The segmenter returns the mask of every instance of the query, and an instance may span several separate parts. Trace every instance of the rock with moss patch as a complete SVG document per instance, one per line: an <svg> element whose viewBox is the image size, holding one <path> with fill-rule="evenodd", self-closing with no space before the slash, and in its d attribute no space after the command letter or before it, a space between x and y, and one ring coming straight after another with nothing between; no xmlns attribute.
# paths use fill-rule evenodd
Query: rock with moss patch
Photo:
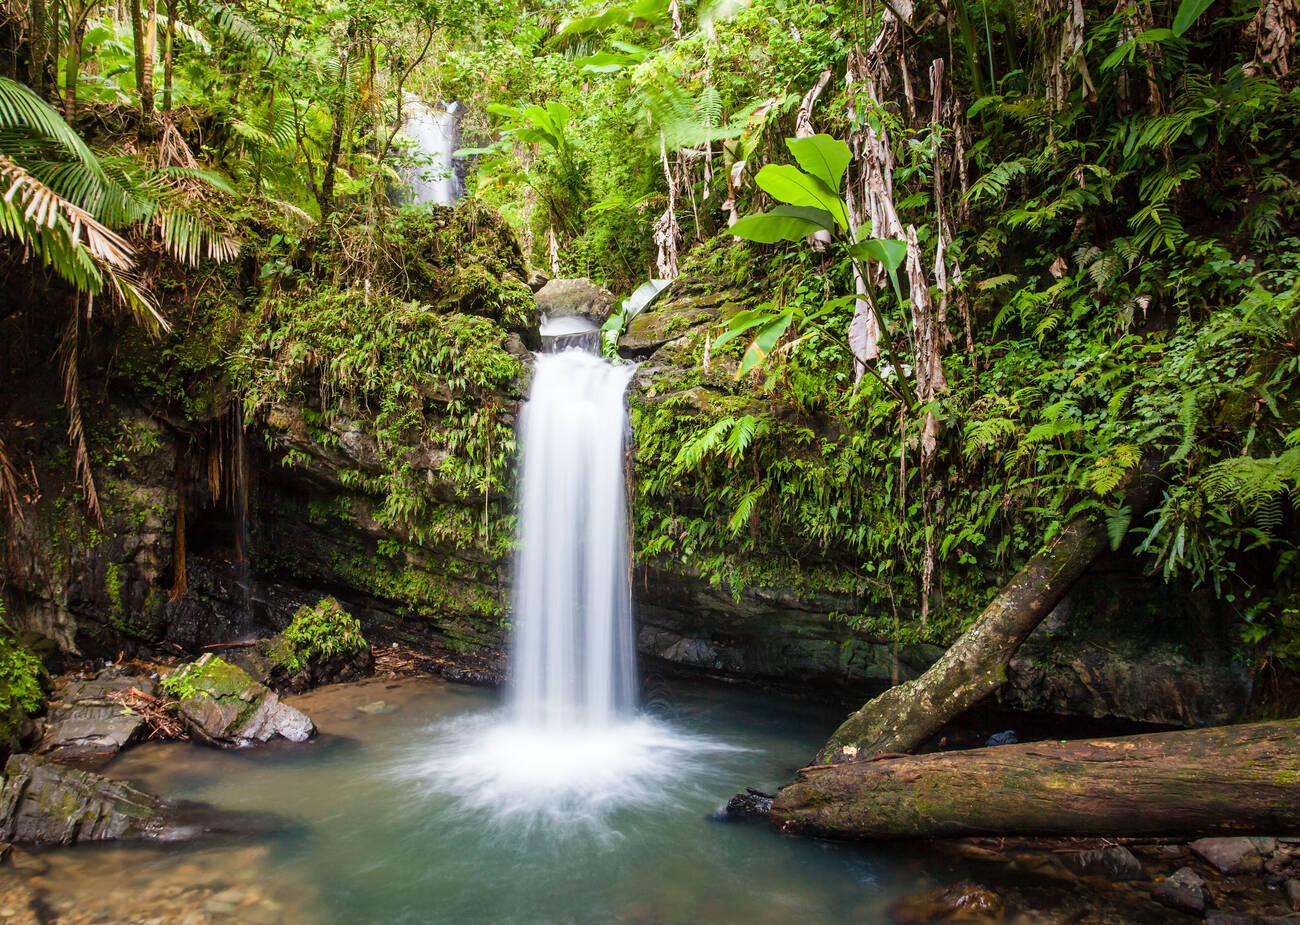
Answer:
<svg viewBox="0 0 1300 925"><path fill-rule="evenodd" d="M263 652L272 664L272 685L278 689L300 692L321 684L359 680L373 674L374 662L370 647L364 636L359 622L334 597L325 597L313 606L299 608L288 627L264 645Z"/></svg>
<svg viewBox="0 0 1300 925"><path fill-rule="evenodd" d="M4 784L0 789L0 839L36 845L68 845L78 841L157 836L162 835L166 827L164 805L157 797L122 782L109 780L91 772L61 766L30 755L14 755L6 763Z"/></svg>
<svg viewBox="0 0 1300 925"><path fill-rule="evenodd" d="M179 669L163 681L165 689L180 700L179 713L193 738L220 747L243 747L278 737L295 742L304 742L315 733L314 724L305 713L282 702L277 694L251 677L246 672L211 654L206 654L196 661Z"/></svg>

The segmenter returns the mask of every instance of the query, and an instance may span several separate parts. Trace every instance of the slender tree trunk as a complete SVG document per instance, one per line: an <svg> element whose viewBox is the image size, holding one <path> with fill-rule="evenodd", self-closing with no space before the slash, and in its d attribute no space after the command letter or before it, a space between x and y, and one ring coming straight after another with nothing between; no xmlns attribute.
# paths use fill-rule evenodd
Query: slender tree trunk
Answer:
<svg viewBox="0 0 1300 925"><path fill-rule="evenodd" d="M1165 836L1246 833L1286 834L1300 831L1300 720L1289 720L1107 739L1066 742L1053 741L915 756L888 756L845 764L807 768L775 797L771 819L785 831L845 838L876 839L986 835L1059 836Z"/></svg>
<svg viewBox="0 0 1300 925"><path fill-rule="evenodd" d="M48 98L50 102L57 103L59 86L59 73L58 69L61 31L60 25L61 13L61 3L55 0L50 4L49 17L49 38L46 47L46 56Z"/></svg>
<svg viewBox="0 0 1300 925"><path fill-rule="evenodd" d="M74 13L69 22L69 36L65 64L64 115L67 122L72 125L77 115L78 102L77 93L77 83L81 66L86 16Z"/></svg>
<svg viewBox="0 0 1300 925"><path fill-rule="evenodd" d="M163 107L164 112L171 112L173 104L173 70L175 31L175 25L178 14L178 0L167 0L167 24L165 34L164 76Z"/></svg>
<svg viewBox="0 0 1300 925"><path fill-rule="evenodd" d="M1085 516L1070 522L1047 548L1038 553L1005 585L972 626L920 677L891 688L866 704L840 726L817 755L820 763L838 763L886 753L909 752L926 741L947 723L1001 687L1007 681L1007 668L1014 653L1107 546L1106 527ZM1144 507L1155 482L1145 473L1138 476L1128 494L1128 503L1138 510Z"/></svg>
<svg viewBox="0 0 1300 925"><path fill-rule="evenodd" d="M333 212L335 205L334 187L337 167L341 152L347 112L347 91L349 78L351 43L354 37L351 26L348 31L349 40L348 46L343 49L340 62L340 75L332 112L330 144L322 172L322 178L317 198L322 220L326 218Z"/></svg>
<svg viewBox="0 0 1300 925"><path fill-rule="evenodd" d="M148 0L142 22L143 35L142 56L140 71L141 81L139 85L142 114L146 118L154 112L154 63L157 41L157 0Z"/></svg>
<svg viewBox="0 0 1300 925"><path fill-rule="evenodd" d="M128 0L128 15L132 31L134 76L143 112L143 89L145 81L144 64L144 27L141 0Z"/></svg>
<svg viewBox="0 0 1300 925"><path fill-rule="evenodd" d="M37 95L43 98L47 97L46 76L46 63L48 55L49 37L48 20L45 0L30 0L29 8L30 48L30 55L27 80L30 86Z"/></svg>

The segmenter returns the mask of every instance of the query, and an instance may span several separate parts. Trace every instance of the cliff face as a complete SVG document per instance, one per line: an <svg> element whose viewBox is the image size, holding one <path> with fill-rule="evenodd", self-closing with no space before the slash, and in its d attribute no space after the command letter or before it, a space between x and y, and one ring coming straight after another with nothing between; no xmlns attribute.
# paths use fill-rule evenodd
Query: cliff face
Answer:
<svg viewBox="0 0 1300 925"><path fill-rule="evenodd" d="M139 647L195 649L283 628L300 605L333 593L363 620L371 639L404 641L491 673L501 671L508 621L515 419L537 337L535 307L518 248L498 217L467 205L404 218L380 229L321 243L310 263L271 261L172 282L166 302L175 330L160 342L121 330L88 345L82 363L81 404L105 522L89 517L74 478L58 373L48 362L58 337L31 312L1 317L7 362L0 386L7 446L21 460L30 507L10 539L2 587L13 619L83 654L110 656ZM633 322L619 346L641 364L629 399L635 438L635 579L640 649L646 658L709 675L818 687L852 696L922 672L941 652L942 637L913 632L915 601L888 598L846 527L844 509L870 488L836 460L853 433L826 408L774 400L754 377L736 378L738 352L712 348L721 321L760 298L759 285L724 252L699 263ZM1051 712L1191 725L1241 717L1251 690L1218 615L1200 598L1129 575L1099 577L1067 599L1013 667L1007 705ZM750 494L791 491L787 520L762 519ZM975 586L947 592L977 608L988 588ZM1140 600L1145 619L1128 618ZM1202 630L1186 633L1188 614Z"/></svg>

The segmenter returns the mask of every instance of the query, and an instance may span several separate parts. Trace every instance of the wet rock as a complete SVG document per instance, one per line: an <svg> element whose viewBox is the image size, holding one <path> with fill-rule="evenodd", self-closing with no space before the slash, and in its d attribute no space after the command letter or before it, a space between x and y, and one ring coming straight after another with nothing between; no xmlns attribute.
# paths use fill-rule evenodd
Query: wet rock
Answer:
<svg viewBox="0 0 1300 925"><path fill-rule="evenodd" d="M1284 916L1263 916L1228 912L1212 911L1207 914L1205 919L1206 925L1295 925L1295 919Z"/></svg>
<svg viewBox="0 0 1300 925"><path fill-rule="evenodd" d="M736 794L730 798L722 811L717 817L724 821L735 821L760 818L766 818L771 808L774 796L753 788L746 788L745 792Z"/></svg>
<svg viewBox="0 0 1300 925"><path fill-rule="evenodd" d="M987 888L970 881L963 881L946 888L942 887L896 903L890 908L889 913L894 920L905 925L921 925L925 923L970 921L999 918L1004 910L1004 902L1000 896Z"/></svg>
<svg viewBox="0 0 1300 925"><path fill-rule="evenodd" d="M156 684L148 678L119 676L113 670L106 670L92 680L70 682L64 690L60 702L51 708L44 734L34 750L38 754L47 755L55 761L93 767L107 763L113 756L141 733L144 727L143 716L123 710L122 706L109 699L109 693L122 692L135 688L152 695L156 690Z"/></svg>
<svg viewBox="0 0 1300 925"><path fill-rule="evenodd" d="M282 702L277 694L251 678L246 672L210 654L206 654L194 663L184 666L168 678L168 687L180 698L179 713L194 738L219 747L242 747L280 737L296 742L306 741L315 733L315 726L305 713Z"/></svg>
<svg viewBox="0 0 1300 925"><path fill-rule="evenodd" d="M553 279L545 283L535 294L539 313L551 319L567 317L582 317L599 324L603 323L609 315L614 304L614 297L609 291L593 283L589 278Z"/></svg>
<svg viewBox="0 0 1300 925"><path fill-rule="evenodd" d="M438 666L437 673L448 681L484 687L499 687L505 683L505 672L503 667L493 664L478 666L471 666L452 664Z"/></svg>
<svg viewBox="0 0 1300 925"><path fill-rule="evenodd" d="M1063 860L1067 867L1081 875L1103 877L1112 881L1144 880L1146 876L1141 861L1128 849L1121 846L1109 846L1081 852L1067 856Z"/></svg>
<svg viewBox="0 0 1300 925"><path fill-rule="evenodd" d="M1007 730L1002 732L996 733L990 736L985 743L985 747L992 747L1016 744L1020 741L1017 734L1014 730Z"/></svg>
<svg viewBox="0 0 1300 925"><path fill-rule="evenodd" d="M1258 853L1262 856L1267 856L1273 854L1278 849L1278 839L1273 837L1251 836L1249 839L1255 847Z"/></svg>
<svg viewBox="0 0 1300 925"><path fill-rule="evenodd" d="M1253 839L1246 837L1223 837L1221 838L1204 838L1191 842L1189 846L1193 852L1222 873L1227 874L1245 873L1259 870L1263 864L1258 847Z"/></svg>
<svg viewBox="0 0 1300 925"><path fill-rule="evenodd" d="M122 782L110 780L94 773L61 765L29 755L14 755L5 764L4 782L0 790L0 839L34 845L69 845L75 842L137 837L160 837L166 828L164 805L157 797Z"/></svg>
<svg viewBox="0 0 1300 925"><path fill-rule="evenodd" d="M1200 914L1204 912L1210 899L1205 880L1189 867L1183 867L1158 884L1152 894L1154 899L1165 906L1189 913Z"/></svg>
<svg viewBox="0 0 1300 925"><path fill-rule="evenodd" d="M1289 907L1294 911L1300 911L1300 879L1287 879L1283 885L1283 890Z"/></svg>
<svg viewBox="0 0 1300 925"><path fill-rule="evenodd" d="M1008 683L998 697L1008 707L1066 716L1111 717L1178 726L1204 726L1239 722L1244 718L1252 689L1249 670L1236 658L1231 626L1208 598L1193 592L1171 589L1155 594L1146 578L1120 570L1109 572L1099 568L1082 578L1019 649L1008 667Z"/></svg>

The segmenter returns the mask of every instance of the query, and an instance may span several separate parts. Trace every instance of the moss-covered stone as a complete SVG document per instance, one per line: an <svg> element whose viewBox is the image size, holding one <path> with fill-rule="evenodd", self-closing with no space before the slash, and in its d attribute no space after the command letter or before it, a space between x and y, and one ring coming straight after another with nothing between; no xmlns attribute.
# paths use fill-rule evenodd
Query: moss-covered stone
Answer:
<svg viewBox="0 0 1300 925"><path fill-rule="evenodd" d="M181 667L162 680L163 689L179 700L178 711L192 735L204 742L223 747L241 747L278 736L297 742L306 741L316 730L305 714L281 702L275 693L249 676L245 671L209 653L194 662Z"/></svg>

